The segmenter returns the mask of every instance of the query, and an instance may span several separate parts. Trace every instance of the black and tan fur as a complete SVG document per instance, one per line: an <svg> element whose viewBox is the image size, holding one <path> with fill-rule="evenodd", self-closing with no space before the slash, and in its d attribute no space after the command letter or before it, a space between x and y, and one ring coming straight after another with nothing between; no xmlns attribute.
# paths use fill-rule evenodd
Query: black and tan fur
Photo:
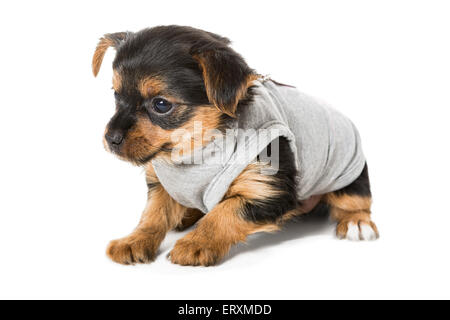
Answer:
<svg viewBox="0 0 450 320"><path fill-rule="evenodd" d="M258 78L258 74L248 66L242 57L229 47L229 40L217 35L189 27L167 26L148 29L136 33L122 32L105 35L100 41L95 51L92 64L94 76L98 74L106 50L113 46L117 51L113 66L113 85L116 101L116 112L107 126L105 133L105 147L122 159L146 168L148 191L148 201L139 224L129 236L110 242L106 253L113 261L124 264L148 263L156 257L159 246L169 230L183 230L197 224L195 229L178 241L169 255L171 262L183 265L199 265L208 266L216 264L227 254L232 245L246 240L247 236L257 232L278 230L285 221L310 211L320 202L325 203L330 207L331 216L337 221L337 235L345 238L350 221L358 226L369 225L376 231L376 227L370 218L371 195L367 167L356 181L342 190L328 194L315 196L301 203L296 197L295 172L294 158L286 140L282 138L278 141L280 152L278 172L273 176L261 174L261 168L268 165L257 160L243 171L233 183L220 203L206 215L195 209L184 207L171 198L158 180L150 161L156 157L165 157L169 162L172 149L171 134L177 129L191 130L194 121L201 121L205 130L216 129L225 130L230 120L236 116L236 110L253 101L252 81ZM158 114L155 100L171 107L167 113ZM194 137L188 143L207 144L208 140L195 141Z"/></svg>

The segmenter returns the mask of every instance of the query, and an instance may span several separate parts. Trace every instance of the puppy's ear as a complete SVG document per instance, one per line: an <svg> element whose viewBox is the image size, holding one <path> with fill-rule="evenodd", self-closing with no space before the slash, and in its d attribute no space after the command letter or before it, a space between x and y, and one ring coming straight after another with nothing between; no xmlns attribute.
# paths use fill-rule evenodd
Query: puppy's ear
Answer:
<svg viewBox="0 0 450 320"><path fill-rule="evenodd" d="M132 34L129 32L117 32L119 33L106 34L101 38L97 46L93 56L92 63L92 69L94 76L97 76L101 66L106 50L110 47L116 48Z"/></svg>
<svg viewBox="0 0 450 320"><path fill-rule="evenodd" d="M206 43L200 43L194 46L189 53L197 60L201 67L202 71L208 98L219 110L232 117L235 117L236 108L239 102L245 95L251 81L258 77L254 72L246 63L242 57L228 46L229 40L223 37L227 41L213 41Z"/></svg>

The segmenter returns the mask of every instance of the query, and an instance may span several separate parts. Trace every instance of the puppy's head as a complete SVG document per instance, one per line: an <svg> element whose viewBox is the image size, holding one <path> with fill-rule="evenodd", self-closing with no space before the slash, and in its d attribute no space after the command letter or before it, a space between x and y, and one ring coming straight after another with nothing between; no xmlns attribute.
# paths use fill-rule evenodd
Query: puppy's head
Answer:
<svg viewBox="0 0 450 320"><path fill-rule="evenodd" d="M171 26L163 26L144 30L137 33L123 32L105 35L100 41L94 54L92 65L94 76L98 74L106 50L113 46L117 52L113 64L113 84L116 106L116 112L106 127L104 140L106 148L121 158L136 164L145 164L156 156L167 155L173 147L171 137L174 130L181 129L192 130L195 121L200 121L203 130L221 129L229 118L234 117L239 102L245 98L252 80L257 77L253 70L248 67L243 58L229 47L229 40L214 34L189 27Z"/></svg>

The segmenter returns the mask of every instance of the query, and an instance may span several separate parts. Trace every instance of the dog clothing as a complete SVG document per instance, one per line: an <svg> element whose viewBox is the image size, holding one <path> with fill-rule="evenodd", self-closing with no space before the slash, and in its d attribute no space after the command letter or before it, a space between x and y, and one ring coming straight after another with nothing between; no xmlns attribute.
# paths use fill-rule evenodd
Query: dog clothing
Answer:
<svg viewBox="0 0 450 320"><path fill-rule="evenodd" d="M286 137L294 156L297 173L296 178L298 200L305 200L313 196L332 192L346 187L358 178L366 164L358 131L350 120L328 105L291 87L277 84L271 80L257 80L253 82L254 99L249 105L238 108L237 116L225 138L215 140L203 148L194 151L189 157L190 163L184 158L174 163L158 158L151 161L161 183L170 196L184 206L198 209L205 213L209 212L222 200L230 185L249 164L256 160L257 156L269 159L276 154L276 149L272 144L270 157L266 152L267 146L272 142L276 142L278 137ZM192 162L199 155L201 160ZM266 174L275 174L269 170Z"/></svg>

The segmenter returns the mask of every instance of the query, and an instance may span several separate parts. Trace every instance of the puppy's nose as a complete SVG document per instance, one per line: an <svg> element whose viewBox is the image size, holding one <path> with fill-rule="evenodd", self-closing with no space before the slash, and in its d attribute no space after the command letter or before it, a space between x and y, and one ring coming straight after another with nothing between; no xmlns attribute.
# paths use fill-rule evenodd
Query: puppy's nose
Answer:
<svg viewBox="0 0 450 320"><path fill-rule="evenodd" d="M106 139L108 143L111 147L118 147L122 144L123 140L123 136L122 132L115 130L111 132L108 132L105 136Z"/></svg>

